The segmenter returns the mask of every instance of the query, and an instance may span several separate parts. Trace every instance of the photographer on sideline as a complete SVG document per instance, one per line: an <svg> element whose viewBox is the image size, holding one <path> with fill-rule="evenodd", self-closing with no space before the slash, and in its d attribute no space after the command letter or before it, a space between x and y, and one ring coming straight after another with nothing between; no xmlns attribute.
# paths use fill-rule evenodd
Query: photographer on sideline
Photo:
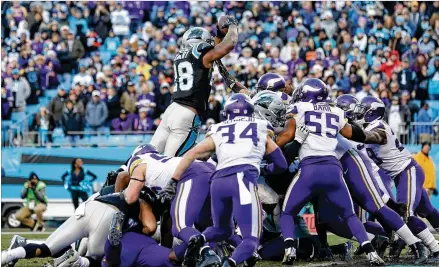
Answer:
<svg viewBox="0 0 439 267"><path fill-rule="evenodd" d="M47 207L48 200L46 196L46 184L40 180L36 173L32 172L29 177L29 181L26 182L23 189L21 193L21 198L26 200L25 201L24 207L19 210L16 214L16 219L20 221L24 225L30 228L34 231L44 231L44 227L43 214ZM35 213L37 216L37 221L31 218L32 213Z"/></svg>

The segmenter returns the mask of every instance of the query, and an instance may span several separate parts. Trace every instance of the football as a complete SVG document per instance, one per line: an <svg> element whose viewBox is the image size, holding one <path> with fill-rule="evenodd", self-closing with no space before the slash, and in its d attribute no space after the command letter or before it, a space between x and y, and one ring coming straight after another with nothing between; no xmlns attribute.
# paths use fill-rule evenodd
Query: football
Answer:
<svg viewBox="0 0 439 267"><path fill-rule="evenodd" d="M227 20L228 19L226 15L221 15L223 16L220 16L217 23L218 27L224 35L227 34L228 30L228 27L224 28L220 28L222 27L219 25L223 25Z"/></svg>

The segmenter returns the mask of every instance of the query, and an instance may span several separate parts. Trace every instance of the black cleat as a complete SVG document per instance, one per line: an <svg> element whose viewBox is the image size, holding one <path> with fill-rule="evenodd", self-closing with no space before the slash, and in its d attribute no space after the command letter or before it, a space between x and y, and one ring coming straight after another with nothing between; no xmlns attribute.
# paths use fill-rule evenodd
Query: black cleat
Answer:
<svg viewBox="0 0 439 267"><path fill-rule="evenodd" d="M332 261L334 259L333 254L328 244L324 244L326 245L322 245L319 249L318 255L318 259L324 261Z"/></svg>
<svg viewBox="0 0 439 267"><path fill-rule="evenodd" d="M9 245L8 251L19 247L24 247L27 243L27 239L18 235L14 235L10 242L10 247ZM9 262L7 265L9 267L14 267L18 260L14 260L16 261Z"/></svg>
<svg viewBox="0 0 439 267"><path fill-rule="evenodd" d="M223 257L223 261L221 267L236 267L236 263L232 260L229 258L225 257L224 259Z"/></svg>
<svg viewBox="0 0 439 267"><path fill-rule="evenodd" d="M244 262L244 266L247 267L252 267L256 266L256 264L257 262L262 260L261 256L256 252L254 252L252 256L248 259L245 261Z"/></svg>
<svg viewBox="0 0 439 267"><path fill-rule="evenodd" d="M285 249L284 259L283 257L282 265L291 266L293 265L296 259L296 249L293 247L289 247Z"/></svg>
<svg viewBox="0 0 439 267"><path fill-rule="evenodd" d="M399 258L402 251L405 247L405 243L403 240L399 239L395 241L390 245L389 257L395 259Z"/></svg>
<svg viewBox="0 0 439 267"><path fill-rule="evenodd" d="M428 260L428 252L425 246L420 241L416 243L409 246L415 258L415 264L418 265L426 263Z"/></svg>
<svg viewBox="0 0 439 267"><path fill-rule="evenodd" d="M387 248L390 244L389 242L389 238L384 236L378 236L375 236L371 242L376 251L380 257L383 257Z"/></svg>
<svg viewBox="0 0 439 267"><path fill-rule="evenodd" d="M123 233L122 230L124 222L125 215L124 213L119 211L114 214L110 224L108 239L111 246L115 247L120 245Z"/></svg>
<svg viewBox="0 0 439 267"><path fill-rule="evenodd" d="M203 236L201 235L195 235L197 236L193 236L189 239L188 246L188 247L185 252L183 265L189 267L195 267L198 257L199 257L201 248L204 246L205 240Z"/></svg>
<svg viewBox="0 0 439 267"><path fill-rule="evenodd" d="M377 253L377 252L374 251L374 252L367 253L367 259L368 259L370 264L374 266L384 266L385 264L385 262L381 259Z"/></svg>
<svg viewBox="0 0 439 267"><path fill-rule="evenodd" d="M434 252L428 260L427 263L430 264L439 264L439 252Z"/></svg>

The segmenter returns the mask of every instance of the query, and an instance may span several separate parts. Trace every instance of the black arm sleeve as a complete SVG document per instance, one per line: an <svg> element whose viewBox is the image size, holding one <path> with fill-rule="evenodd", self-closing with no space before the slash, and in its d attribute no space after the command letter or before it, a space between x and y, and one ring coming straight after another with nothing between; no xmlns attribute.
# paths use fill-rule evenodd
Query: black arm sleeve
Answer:
<svg viewBox="0 0 439 267"><path fill-rule="evenodd" d="M86 174L92 177L91 182L95 181L97 178L97 176L93 173L88 170L87 169L87 173Z"/></svg>
<svg viewBox="0 0 439 267"><path fill-rule="evenodd" d="M352 129L352 133L351 140L357 142L364 143L365 139L366 139L366 135L362 129L357 125L355 124L351 124Z"/></svg>
<svg viewBox="0 0 439 267"><path fill-rule="evenodd" d="M67 170L62 176L61 178L64 183L65 179L69 174L69 173Z"/></svg>
<svg viewBox="0 0 439 267"><path fill-rule="evenodd" d="M297 156L298 158L299 151L302 144L295 140L291 142L286 144L284 148L284 154L288 164L290 164L294 161Z"/></svg>

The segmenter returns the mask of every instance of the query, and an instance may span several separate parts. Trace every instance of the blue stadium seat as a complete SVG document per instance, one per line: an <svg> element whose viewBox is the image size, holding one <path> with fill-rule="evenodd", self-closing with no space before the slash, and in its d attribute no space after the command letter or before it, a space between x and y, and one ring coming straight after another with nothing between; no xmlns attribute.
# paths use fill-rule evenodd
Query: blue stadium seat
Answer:
<svg viewBox="0 0 439 267"><path fill-rule="evenodd" d="M1 123L1 129L4 130L8 129L13 123L12 120L2 120Z"/></svg>
<svg viewBox="0 0 439 267"><path fill-rule="evenodd" d="M70 143L68 139L69 138L67 138L63 136L57 135L59 136L53 137L52 136L53 140L52 144L56 146L60 146L69 145Z"/></svg>
<svg viewBox="0 0 439 267"><path fill-rule="evenodd" d="M92 145L104 145L108 143L108 138L105 136L99 135L101 136L90 136L89 139L89 144Z"/></svg>
<svg viewBox="0 0 439 267"><path fill-rule="evenodd" d="M104 64L108 64L110 61L112 56L111 52L100 50L100 57L103 63Z"/></svg>
<svg viewBox="0 0 439 267"><path fill-rule="evenodd" d="M143 141L143 136L141 135L126 135L125 141L124 145L134 145L136 146L142 143Z"/></svg>
<svg viewBox="0 0 439 267"><path fill-rule="evenodd" d="M14 122L20 121L21 120L25 118L26 117L26 113L24 112L12 112L11 116L11 120Z"/></svg>
<svg viewBox="0 0 439 267"><path fill-rule="evenodd" d="M152 138L153 134L145 134L143 137L143 143L148 144L149 144Z"/></svg>
<svg viewBox="0 0 439 267"><path fill-rule="evenodd" d="M49 98L50 99L56 96L57 94L57 90L46 90L45 93L45 97Z"/></svg>
<svg viewBox="0 0 439 267"><path fill-rule="evenodd" d="M108 145L113 146L120 146L125 145L126 139L126 135L110 135L108 138Z"/></svg>

